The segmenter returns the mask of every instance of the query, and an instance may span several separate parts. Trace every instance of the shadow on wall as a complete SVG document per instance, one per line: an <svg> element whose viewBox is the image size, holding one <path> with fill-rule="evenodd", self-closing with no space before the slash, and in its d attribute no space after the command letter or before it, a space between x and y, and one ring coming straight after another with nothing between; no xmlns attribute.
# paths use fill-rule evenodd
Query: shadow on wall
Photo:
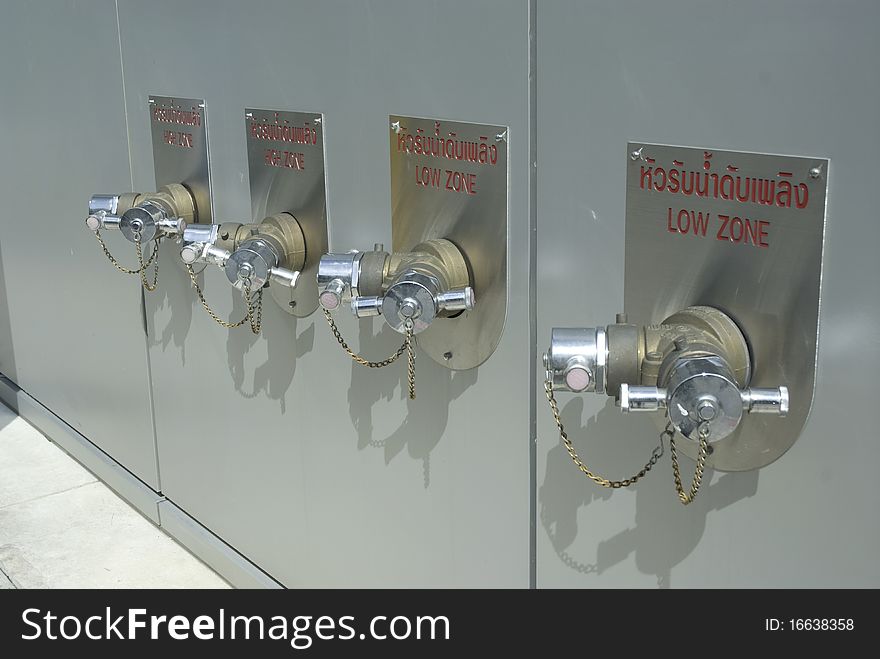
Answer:
<svg viewBox="0 0 880 659"><path fill-rule="evenodd" d="M144 293L153 296L150 300L154 303L150 331L148 331L150 346L161 346L164 352L172 344L180 351L181 365L186 366L186 339L191 327L194 303L198 304L195 292L192 288L188 274L179 264L179 246L173 241L166 240L160 250L160 260L164 268L164 277L160 276L158 289L153 293ZM163 309L170 310L171 317L161 330L157 331L157 317ZM199 277L201 284L204 277Z"/></svg>
<svg viewBox="0 0 880 659"><path fill-rule="evenodd" d="M260 335L253 334L247 321L239 327L228 329L214 325L217 332L225 332L228 367L235 390L244 398L253 399L263 394L270 399L278 400L283 415L286 410L285 396L293 381L296 361L311 350L314 344L314 321L310 320L309 326L297 335L297 325L301 320L278 309L270 293L265 289L263 295L263 321ZM160 279L160 285L151 301L155 303L150 330L151 346L161 346L163 351L172 345L180 351L181 365L186 366L186 340L191 328L194 313L207 314L202 308L187 272L179 263L176 244L170 242L163 246L162 260L165 265L165 274ZM246 317L247 310L243 297L223 280L205 290L205 273L218 270L213 266L199 266L196 278L203 290L209 306L214 296L232 296L232 309L227 318L221 315L223 321L236 322ZM245 357L261 338L266 341L267 359L253 369L245 364ZM245 383L246 373L253 370L253 382ZM281 321L272 317L281 314Z"/></svg>
<svg viewBox="0 0 880 659"><path fill-rule="evenodd" d="M11 328L8 290L3 262L2 242L0 242L0 375L4 376L14 383L18 385L18 375L16 369Z"/></svg>
<svg viewBox="0 0 880 659"><path fill-rule="evenodd" d="M369 447L384 450L385 463L388 464L405 449L411 458L422 463L425 489L430 486L430 454L444 434L448 421L450 403L477 381L478 369L453 371L437 364L428 356L416 348L416 400L408 400L408 389L406 353L390 366L383 368L369 368L351 361L351 379L348 394L349 412L353 426L357 433L359 450ZM392 354L404 338L383 324L379 334L373 334L373 323L361 321L359 325L359 354L371 359ZM385 438L375 438L373 421L374 407L381 400L390 401L396 397L407 401L407 413L399 427ZM340 358L349 358L339 349Z"/></svg>
<svg viewBox="0 0 880 659"><path fill-rule="evenodd" d="M263 289L263 316L278 313L284 316L283 322L263 322L259 337L253 333L248 322L237 328L227 331L227 351L229 371L236 391L244 398L254 398L263 393L269 398L279 402L282 415L286 412L285 395L293 381L297 361L313 349L315 329L313 317L308 319L309 326L297 335L297 326L302 320L277 309L277 305L268 290ZM245 385L245 356L261 337L266 340L267 358L265 362L253 369L253 383ZM243 297L230 286L229 291L233 296L233 309L231 317L235 323L246 316L247 308Z"/></svg>
<svg viewBox="0 0 880 659"><path fill-rule="evenodd" d="M635 525L629 526L621 519L622 530L607 539L597 540L595 556L572 556L568 551L579 535L578 518L581 507L589 507L580 517L588 523L591 513L611 497L613 490L601 487L586 478L573 463L560 440L548 453L544 480L539 492L540 520L560 560L572 570L585 574L601 574L634 554L637 569L642 573L656 576L659 588L670 588L673 569L695 549L703 534L709 514L757 493L758 471L725 474L713 482L713 472L708 469L704 475L703 485L693 504L681 506L674 488L668 444L661 460L645 478L632 488L636 491ZM567 402L562 411L563 423L583 462L600 474L613 479L625 478L640 470L659 440L659 431L650 415L623 415L609 398L605 407L582 428L581 421L584 402L580 395ZM682 478L686 488L690 484L694 463L681 455Z"/></svg>

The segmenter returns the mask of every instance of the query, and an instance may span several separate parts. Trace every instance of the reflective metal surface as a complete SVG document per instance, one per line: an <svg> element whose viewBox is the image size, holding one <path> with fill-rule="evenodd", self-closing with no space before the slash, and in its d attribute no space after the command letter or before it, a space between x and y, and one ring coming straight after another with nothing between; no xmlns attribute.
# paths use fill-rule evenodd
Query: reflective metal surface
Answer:
<svg viewBox="0 0 880 659"><path fill-rule="evenodd" d="M604 328L552 328L550 347L544 357L547 378L553 389L577 392L588 391L615 397L622 412L663 410L675 429L688 439L698 442L705 438L714 445L713 450L723 450L727 445L717 445L738 427L744 412L770 413L786 416L789 406L789 394L785 385L774 388L748 388L751 377L751 357L746 339L734 321L718 309L706 306L695 306L676 312L658 324L641 327L627 323L627 314L617 314L617 323Z"/></svg>
<svg viewBox="0 0 880 659"><path fill-rule="evenodd" d="M126 239L132 242L147 242L155 238L158 230L157 226L160 221L168 217L166 210L159 204L151 201L147 201L126 211L120 220L119 227Z"/></svg>
<svg viewBox="0 0 880 659"><path fill-rule="evenodd" d="M190 225L186 227L182 235L182 239L184 244L180 251L181 259L184 263L192 264L201 256L206 244L213 244L217 238L219 227L216 223L209 225Z"/></svg>
<svg viewBox="0 0 880 659"><path fill-rule="evenodd" d="M655 412L666 408L667 402L667 390L654 386L630 385L623 382L620 386L619 405L622 412L626 413L633 412Z"/></svg>
<svg viewBox="0 0 880 659"><path fill-rule="evenodd" d="M90 215L103 211L108 214L115 215L118 206L120 195L114 194L96 194L91 196L89 202L88 211Z"/></svg>
<svg viewBox="0 0 880 659"><path fill-rule="evenodd" d="M737 429L743 417L743 404L739 389L725 361L717 356L679 359L664 387L667 391L667 407L669 419L684 437L696 443L699 439L698 430L704 424L708 425L709 432L708 439L716 450L720 450L727 444L721 442Z"/></svg>
<svg viewBox="0 0 880 659"><path fill-rule="evenodd" d="M196 222L208 224L212 222L212 193L210 184L206 130L206 112L204 100L198 99L176 98L151 95L149 99L150 123L156 188L181 182L194 198Z"/></svg>
<svg viewBox="0 0 880 659"><path fill-rule="evenodd" d="M808 416L814 388L828 159L770 155L651 144L638 142L627 145L625 310L631 323L646 324L659 322L677 310L696 304L718 307L735 320L748 339L753 358L751 384L758 387L790 386L792 407L786 419L768 415L746 416L735 432L710 456L708 465L723 472L753 469L773 462L795 442ZM681 450L693 458L696 454L697 442L681 442Z"/></svg>
<svg viewBox="0 0 880 659"><path fill-rule="evenodd" d="M279 261L278 248L265 238L254 238L246 241L230 255L224 265L224 269L228 280L236 289L240 290L244 288L245 282L249 282L249 291L255 292L263 287L269 279L271 269L275 267Z"/></svg>
<svg viewBox="0 0 880 659"><path fill-rule="evenodd" d="M382 300L382 314L389 325L398 332L403 332L406 320L412 320L414 333L421 334L430 327L439 309L434 300L440 285L436 278L415 271L406 271L399 277L397 282L389 288Z"/></svg>
<svg viewBox="0 0 880 659"><path fill-rule="evenodd" d="M775 388L749 388L741 392L743 408L746 412L753 413L768 413L777 414L781 416L787 416L790 408L790 398L789 391L787 386L782 386Z"/></svg>
<svg viewBox="0 0 880 659"><path fill-rule="evenodd" d="M426 239L443 238L450 240L463 252L471 272L476 303L473 308L450 320L440 319L419 335L419 347L439 363L451 369L468 369L480 365L493 353L501 337L507 312L507 160L508 132L507 127L397 116L390 116L392 224L393 252L407 252Z"/></svg>
<svg viewBox="0 0 880 659"><path fill-rule="evenodd" d="M326 188L324 170L323 118L321 114L272 110L247 109L245 115L248 163L253 222L259 222L265 217L286 212L294 216L301 227L306 246L306 261L295 287L281 286L269 286L272 296L285 311L299 317L309 316L317 307L318 291L316 281L317 266L321 255L328 251L326 216Z"/></svg>
<svg viewBox="0 0 880 659"><path fill-rule="evenodd" d="M551 382L554 389L567 390L578 392L586 391L604 394L606 389L605 375L608 352L605 327L595 328L552 328L550 346L544 357L544 365L547 377Z"/></svg>
<svg viewBox="0 0 880 659"><path fill-rule="evenodd" d="M465 257L455 244L445 239L437 238L418 244L412 251L389 253L382 251L382 244L375 244L372 252L331 253L323 255L319 262L317 277L321 305L328 311L335 310L343 299L350 299L352 313L359 318L381 315L393 330L404 335L411 329L415 335L426 331L438 316L449 319L454 319L475 307L475 297L471 282L471 276Z"/></svg>

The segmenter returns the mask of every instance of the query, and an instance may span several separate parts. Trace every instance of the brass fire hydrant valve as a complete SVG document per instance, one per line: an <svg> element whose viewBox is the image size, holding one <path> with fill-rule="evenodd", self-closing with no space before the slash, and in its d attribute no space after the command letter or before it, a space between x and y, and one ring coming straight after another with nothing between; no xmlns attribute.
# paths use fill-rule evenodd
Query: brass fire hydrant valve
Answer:
<svg viewBox="0 0 880 659"><path fill-rule="evenodd" d="M468 266L464 256L456 245L446 239L432 239L417 245L411 252L389 253L377 244L373 251L325 254L321 259L318 271L319 300L335 337L350 356L359 363L374 367L385 366L394 361L406 350L409 355L410 397L414 399L414 336L425 330L438 318L448 318L475 307L475 298ZM396 355L382 362L370 362L354 354L344 342L329 313L348 302L352 312L358 318L381 315L389 326L407 338Z"/></svg>
<svg viewBox="0 0 880 659"><path fill-rule="evenodd" d="M224 327L237 327L249 319L253 333L260 332L261 319L262 289L267 286L295 287L306 261L306 247L303 232L297 220L289 213L281 213L266 218L258 224L224 223L219 225L188 226L183 233L183 244L180 255L189 272L200 300L211 317ZM241 322L231 323L221 320L206 303L192 266L197 263L212 264L222 268L230 284L242 293L248 306L248 315Z"/></svg>
<svg viewBox="0 0 880 659"><path fill-rule="evenodd" d="M788 387L762 388L751 387L752 365L748 343L736 323L719 309L694 305L670 316L659 325L638 326L627 323L625 316L619 315L615 324L602 328L553 328L550 348L544 356L547 394L554 408L553 390L599 393L614 396L622 411L665 411L670 421L664 434L670 438L676 480L682 501L687 504L697 492L693 487L690 495L682 492L677 474L677 462L673 438L676 431L689 440L700 442L696 487L712 443L722 441L737 429L745 413L767 413L785 416L790 408Z"/></svg>
<svg viewBox="0 0 880 659"><path fill-rule="evenodd" d="M397 332L404 333L406 321L412 320L414 335L422 332L438 317L453 315L461 311L473 308L475 301L466 262L460 250L448 240L435 239L419 244L412 252L388 254L378 246L374 251L324 255L321 259L318 272L319 300L324 309L333 311L344 301L350 301L352 313L359 318L382 315L386 322Z"/></svg>
<svg viewBox="0 0 880 659"><path fill-rule="evenodd" d="M150 291L155 290L158 277L158 246L165 237L180 236L188 225L198 221L196 208L192 195L182 184L170 184L153 193L99 194L92 196L89 202L89 214L86 220L87 227L93 231L106 256L117 269L126 274L139 274L144 288ZM112 255L99 232L103 229L118 229L135 246L139 267L135 269L124 268ZM154 241L153 251L145 263L143 258L142 245ZM152 263L156 263L152 285L147 281L146 270Z"/></svg>

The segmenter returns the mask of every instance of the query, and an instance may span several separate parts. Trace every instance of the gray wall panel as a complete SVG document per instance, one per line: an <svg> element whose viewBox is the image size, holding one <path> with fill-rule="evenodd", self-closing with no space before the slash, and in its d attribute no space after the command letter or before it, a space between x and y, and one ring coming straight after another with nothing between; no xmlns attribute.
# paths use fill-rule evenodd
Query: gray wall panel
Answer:
<svg viewBox="0 0 880 659"><path fill-rule="evenodd" d="M510 299L505 334L495 355L476 371L453 374L424 357L418 360L418 400L406 402L398 366L376 373L353 365L334 342L320 314L296 321L266 301L262 336L219 328L197 305L183 271L166 268L158 295L147 297L151 355L163 490L170 500L286 585L529 585L529 408L531 356L528 298L528 14L526 2L453 2L441 6L403 1L374 3L212 3L210 13L201 4L120 2L120 17L136 186L149 186L153 180L145 104L151 92L206 98L216 213L218 221L250 221L243 116L245 106L324 112L331 249L368 248L378 240L390 246L390 193L387 115L395 113L510 125ZM343 317L340 328L367 356L389 354L401 340L393 332ZM218 270L207 274L206 294L226 318L234 295ZM233 316L244 312L237 299Z"/></svg>
<svg viewBox="0 0 880 659"><path fill-rule="evenodd" d="M2 319L8 315L10 332L0 343L0 369L40 402L155 489L158 481L139 285L133 277L123 277L107 262L84 222L89 194L131 189L115 6L110 0L88 2L4 3L0 32L0 117L0 152L4 153L0 174L2 269L0 332L5 332ZM108 241L124 263L134 263L133 249L121 239ZM14 364L9 346L14 345Z"/></svg>
<svg viewBox="0 0 880 659"><path fill-rule="evenodd" d="M698 502L685 509L676 501L668 458L631 491L601 491L580 475L559 443L540 385L532 400L535 349L530 340L529 124L528 1L253 3L119 0L123 60L119 59L115 2L6 3L0 26L0 152L0 192L0 371L66 423L156 490L160 489L149 396L154 395L163 489L175 531L209 555L212 532L285 586L529 585L530 523L536 522L538 587L689 586L880 586L880 531L874 509L880 493L874 467L880 460L869 393L880 364L880 262L874 256L871 168L880 143L875 114L880 103L878 6L868 1L741 3L541 0L538 5L537 355L555 326L608 324L623 305L625 143L636 140L831 157L818 379L812 415L799 442L777 462L757 472L707 475ZM296 321L267 300L262 336L216 327L198 305L170 242L164 247L159 292L146 298L149 353L145 350L138 283L114 271L82 224L88 194L154 187L147 107L149 93L206 98L217 220L251 221L242 110L261 107L324 112L330 244L335 251L391 241L387 116L391 113L510 125L510 297L504 338L493 357L476 371L452 374L423 356L418 362L418 400L406 401L403 368L368 371L351 363L335 344L320 314ZM643 464L655 442L656 428L646 416L625 418L598 396L561 396L564 418L585 460L612 476L627 476ZM341 315L340 327L353 346L372 357L388 355L400 342L389 329ZM223 316L241 317L245 309L216 269L207 275L206 294ZM537 421L536 520L530 519L530 431ZM112 234L109 245L130 264L131 246Z"/></svg>
<svg viewBox="0 0 880 659"><path fill-rule="evenodd" d="M880 531L875 510L880 488L875 472L880 453L870 392L879 367L880 325L872 170L880 143L875 110L880 101L878 5L870 2L574 2L550 1L538 4L538 153L538 343L544 349L552 326L587 326L611 323L623 304L625 147L628 140L831 157L817 389L812 414L799 441L783 458L756 473L710 474L696 503L684 509L675 496L668 458L632 491L603 491L582 478L559 443L545 400L538 406L538 587L677 586L880 586ZM647 417L625 418L600 396L561 396L565 418L584 460L615 478L637 472L656 443L656 429Z"/></svg>

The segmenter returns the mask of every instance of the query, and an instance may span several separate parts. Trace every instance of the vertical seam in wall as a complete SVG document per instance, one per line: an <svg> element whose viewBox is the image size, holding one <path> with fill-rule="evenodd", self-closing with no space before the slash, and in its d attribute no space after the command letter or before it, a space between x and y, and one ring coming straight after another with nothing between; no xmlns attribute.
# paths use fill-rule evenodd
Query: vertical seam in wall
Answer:
<svg viewBox="0 0 880 659"><path fill-rule="evenodd" d="M124 112L125 126L128 151L129 167L131 187L132 191L134 190L133 170L132 159L131 140L128 117L127 100L124 71L123 52L121 40L121 26L119 17L118 0L114 0L116 19L120 66Z"/></svg>
<svg viewBox="0 0 880 659"><path fill-rule="evenodd" d="M529 476L530 517L529 524L529 588L537 588L537 419L537 388L536 384L537 370L537 230L537 14L537 0L529 0L529 64L528 68L529 84L528 90L529 100L529 163L529 282L528 286L530 357L529 380Z"/></svg>
<svg viewBox="0 0 880 659"><path fill-rule="evenodd" d="M147 371L148 397L153 441L154 455L157 483L157 490L161 495L162 491L162 485L158 449L158 439L153 388L152 366L149 349L149 336L145 330L144 337L144 343ZM146 306L144 298L142 307L146 326ZM146 295L142 289L142 296ZM154 248L159 249L158 245Z"/></svg>
<svg viewBox="0 0 880 659"><path fill-rule="evenodd" d="M161 477L158 453L158 444L154 398L153 393L153 381L149 347L149 338L147 329L146 304L145 293L142 287L140 291L141 298L140 311L141 311L144 331L144 345L147 373L148 398L153 442L153 455L156 472L156 481L158 493L162 491ZM127 100L127 93L125 83L123 50L121 36L121 24L118 4L118 0L114 0L117 29L122 93L130 178L130 189L134 192L133 166L131 136L129 124Z"/></svg>

